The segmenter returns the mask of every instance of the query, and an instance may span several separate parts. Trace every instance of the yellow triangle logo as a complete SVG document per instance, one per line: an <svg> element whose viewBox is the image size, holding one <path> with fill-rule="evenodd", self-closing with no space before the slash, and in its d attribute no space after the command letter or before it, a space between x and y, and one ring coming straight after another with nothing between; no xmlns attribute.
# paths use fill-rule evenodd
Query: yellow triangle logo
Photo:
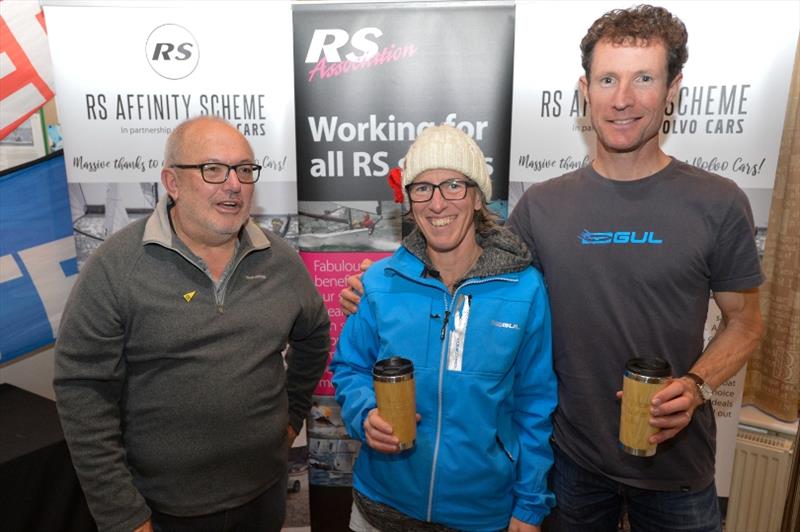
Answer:
<svg viewBox="0 0 800 532"><path fill-rule="evenodd" d="M194 296L196 295L196 291L190 291L192 292L185 293L183 296L184 299L187 303L191 301Z"/></svg>

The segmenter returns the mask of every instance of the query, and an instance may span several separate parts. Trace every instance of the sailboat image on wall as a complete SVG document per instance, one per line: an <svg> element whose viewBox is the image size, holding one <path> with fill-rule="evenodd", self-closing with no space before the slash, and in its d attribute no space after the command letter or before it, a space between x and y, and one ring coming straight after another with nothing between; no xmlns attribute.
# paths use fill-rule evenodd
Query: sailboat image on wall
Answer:
<svg viewBox="0 0 800 532"><path fill-rule="evenodd" d="M392 249L400 242L392 236L396 231L394 227L399 223L399 212L385 212L387 206L378 201L351 201L349 202L300 202L298 212L300 219L299 248L303 250L377 250Z"/></svg>

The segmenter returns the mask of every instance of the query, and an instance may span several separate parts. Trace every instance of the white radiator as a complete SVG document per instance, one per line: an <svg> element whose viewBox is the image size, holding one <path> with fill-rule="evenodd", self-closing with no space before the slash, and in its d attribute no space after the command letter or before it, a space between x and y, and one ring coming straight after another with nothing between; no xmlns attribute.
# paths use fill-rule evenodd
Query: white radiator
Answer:
<svg viewBox="0 0 800 532"><path fill-rule="evenodd" d="M765 431L755 432L740 425L737 437L731 486L725 525L725 532L779 532L783 513L792 461L792 447L793 441L789 436Z"/></svg>

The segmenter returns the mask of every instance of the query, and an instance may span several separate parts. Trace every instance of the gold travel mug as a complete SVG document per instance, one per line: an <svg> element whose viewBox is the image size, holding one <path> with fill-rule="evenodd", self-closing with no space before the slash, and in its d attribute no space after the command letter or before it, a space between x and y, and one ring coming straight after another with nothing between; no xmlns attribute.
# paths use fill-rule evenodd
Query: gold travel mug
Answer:
<svg viewBox="0 0 800 532"><path fill-rule="evenodd" d="M411 448L415 445L416 433L416 419L415 386L413 364L410 360L396 356L377 361L373 367L373 381L378 409L380 416L392 426L394 435L399 439L399 448L404 451Z"/></svg>
<svg viewBox="0 0 800 532"><path fill-rule="evenodd" d="M665 387L671 375L671 367L667 361L658 357L652 358L634 358L627 361L623 381L623 392L620 423L619 440L621 448L626 452L632 455L644 457L649 457L655 455L657 445L648 443L648 437L659 432L658 428L649 425L651 400L656 393Z"/></svg>

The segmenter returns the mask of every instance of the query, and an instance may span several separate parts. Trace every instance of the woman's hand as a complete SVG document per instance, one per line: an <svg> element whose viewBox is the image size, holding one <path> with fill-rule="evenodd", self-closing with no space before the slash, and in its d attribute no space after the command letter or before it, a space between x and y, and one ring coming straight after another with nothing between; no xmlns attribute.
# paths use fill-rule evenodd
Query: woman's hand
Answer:
<svg viewBox="0 0 800 532"><path fill-rule="evenodd" d="M369 411L367 418L364 420L364 427L367 443L370 447L378 451L386 453L396 453L400 451L399 446L399 439L393 435L393 429L391 425L380 416L377 407Z"/></svg>
<svg viewBox="0 0 800 532"><path fill-rule="evenodd" d="M399 439L394 435L392 426L385 420L380 415L377 408L373 408L369 413L363 424L368 445L377 451L392 454L400 452L399 443ZM416 414L417 423L421 418L420 414Z"/></svg>

